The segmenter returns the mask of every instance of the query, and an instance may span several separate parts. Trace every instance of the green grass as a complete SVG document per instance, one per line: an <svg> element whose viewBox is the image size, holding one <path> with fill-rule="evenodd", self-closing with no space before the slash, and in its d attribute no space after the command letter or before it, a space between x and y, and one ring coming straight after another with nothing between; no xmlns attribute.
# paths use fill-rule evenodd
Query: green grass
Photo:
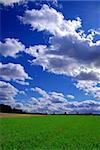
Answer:
<svg viewBox="0 0 100 150"><path fill-rule="evenodd" d="M72 115L66 116L61 116L57 115L59 116L44 116L20 118L4 118L0 119L0 142L1 150L100 150L100 117L98 116L70 116Z"/></svg>

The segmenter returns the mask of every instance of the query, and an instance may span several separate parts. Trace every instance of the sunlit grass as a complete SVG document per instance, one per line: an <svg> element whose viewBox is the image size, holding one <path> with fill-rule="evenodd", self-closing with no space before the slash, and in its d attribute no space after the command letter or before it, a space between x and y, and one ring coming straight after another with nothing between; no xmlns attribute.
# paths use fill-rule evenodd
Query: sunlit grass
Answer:
<svg viewBox="0 0 100 150"><path fill-rule="evenodd" d="M70 116L72 115L66 116L61 116L57 115L59 116L34 116L25 118L1 118L0 121L0 125L1 149L4 150L100 150L100 117L98 116Z"/></svg>

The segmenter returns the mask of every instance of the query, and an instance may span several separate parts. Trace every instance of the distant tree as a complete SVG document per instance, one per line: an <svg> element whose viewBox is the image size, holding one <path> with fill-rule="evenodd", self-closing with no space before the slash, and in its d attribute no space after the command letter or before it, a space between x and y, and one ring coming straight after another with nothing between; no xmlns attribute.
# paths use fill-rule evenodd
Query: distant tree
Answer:
<svg viewBox="0 0 100 150"><path fill-rule="evenodd" d="M68 113L65 112L64 114L66 115Z"/></svg>
<svg viewBox="0 0 100 150"><path fill-rule="evenodd" d="M8 112L11 113L12 111L12 110L11 106L5 105L4 104L0 104L0 112L6 112L4 113Z"/></svg>
<svg viewBox="0 0 100 150"><path fill-rule="evenodd" d="M53 112L53 115L55 115L55 112Z"/></svg>
<svg viewBox="0 0 100 150"><path fill-rule="evenodd" d="M22 113L22 111L23 110L19 109L14 108L12 111L14 113Z"/></svg>
<svg viewBox="0 0 100 150"><path fill-rule="evenodd" d="M20 109L13 108L12 110L11 106L2 104L0 104L0 112L9 113L22 113L24 112Z"/></svg>

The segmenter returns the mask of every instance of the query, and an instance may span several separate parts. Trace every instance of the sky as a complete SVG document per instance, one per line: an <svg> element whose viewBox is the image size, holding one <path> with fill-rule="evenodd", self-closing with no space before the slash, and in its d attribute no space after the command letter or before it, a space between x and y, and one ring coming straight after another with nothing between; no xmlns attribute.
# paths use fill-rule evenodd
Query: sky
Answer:
<svg viewBox="0 0 100 150"><path fill-rule="evenodd" d="M1 21L0 42L0 103L7 104L17 108L28 112L51 113L95 113L100 114L100 1L59 1L53 0L49 1L17 0L0 0Z"/></svg>

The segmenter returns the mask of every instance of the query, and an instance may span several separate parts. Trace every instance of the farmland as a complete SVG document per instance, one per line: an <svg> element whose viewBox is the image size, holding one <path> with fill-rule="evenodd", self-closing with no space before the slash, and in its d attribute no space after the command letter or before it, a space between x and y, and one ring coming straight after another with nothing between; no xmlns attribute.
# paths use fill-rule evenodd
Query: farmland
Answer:
<svg viewBox="0 0 100 150"><path fill-rule="evenodd" d="M93 116L69 115L65 115L60 116L60 115L37 116L33 116L29 115L30 116L25 115L21 117L17 116L17 117L13 115L12 117L5 116L0 118L0 142L1 150L100 150L100 116Z"/></svg>

